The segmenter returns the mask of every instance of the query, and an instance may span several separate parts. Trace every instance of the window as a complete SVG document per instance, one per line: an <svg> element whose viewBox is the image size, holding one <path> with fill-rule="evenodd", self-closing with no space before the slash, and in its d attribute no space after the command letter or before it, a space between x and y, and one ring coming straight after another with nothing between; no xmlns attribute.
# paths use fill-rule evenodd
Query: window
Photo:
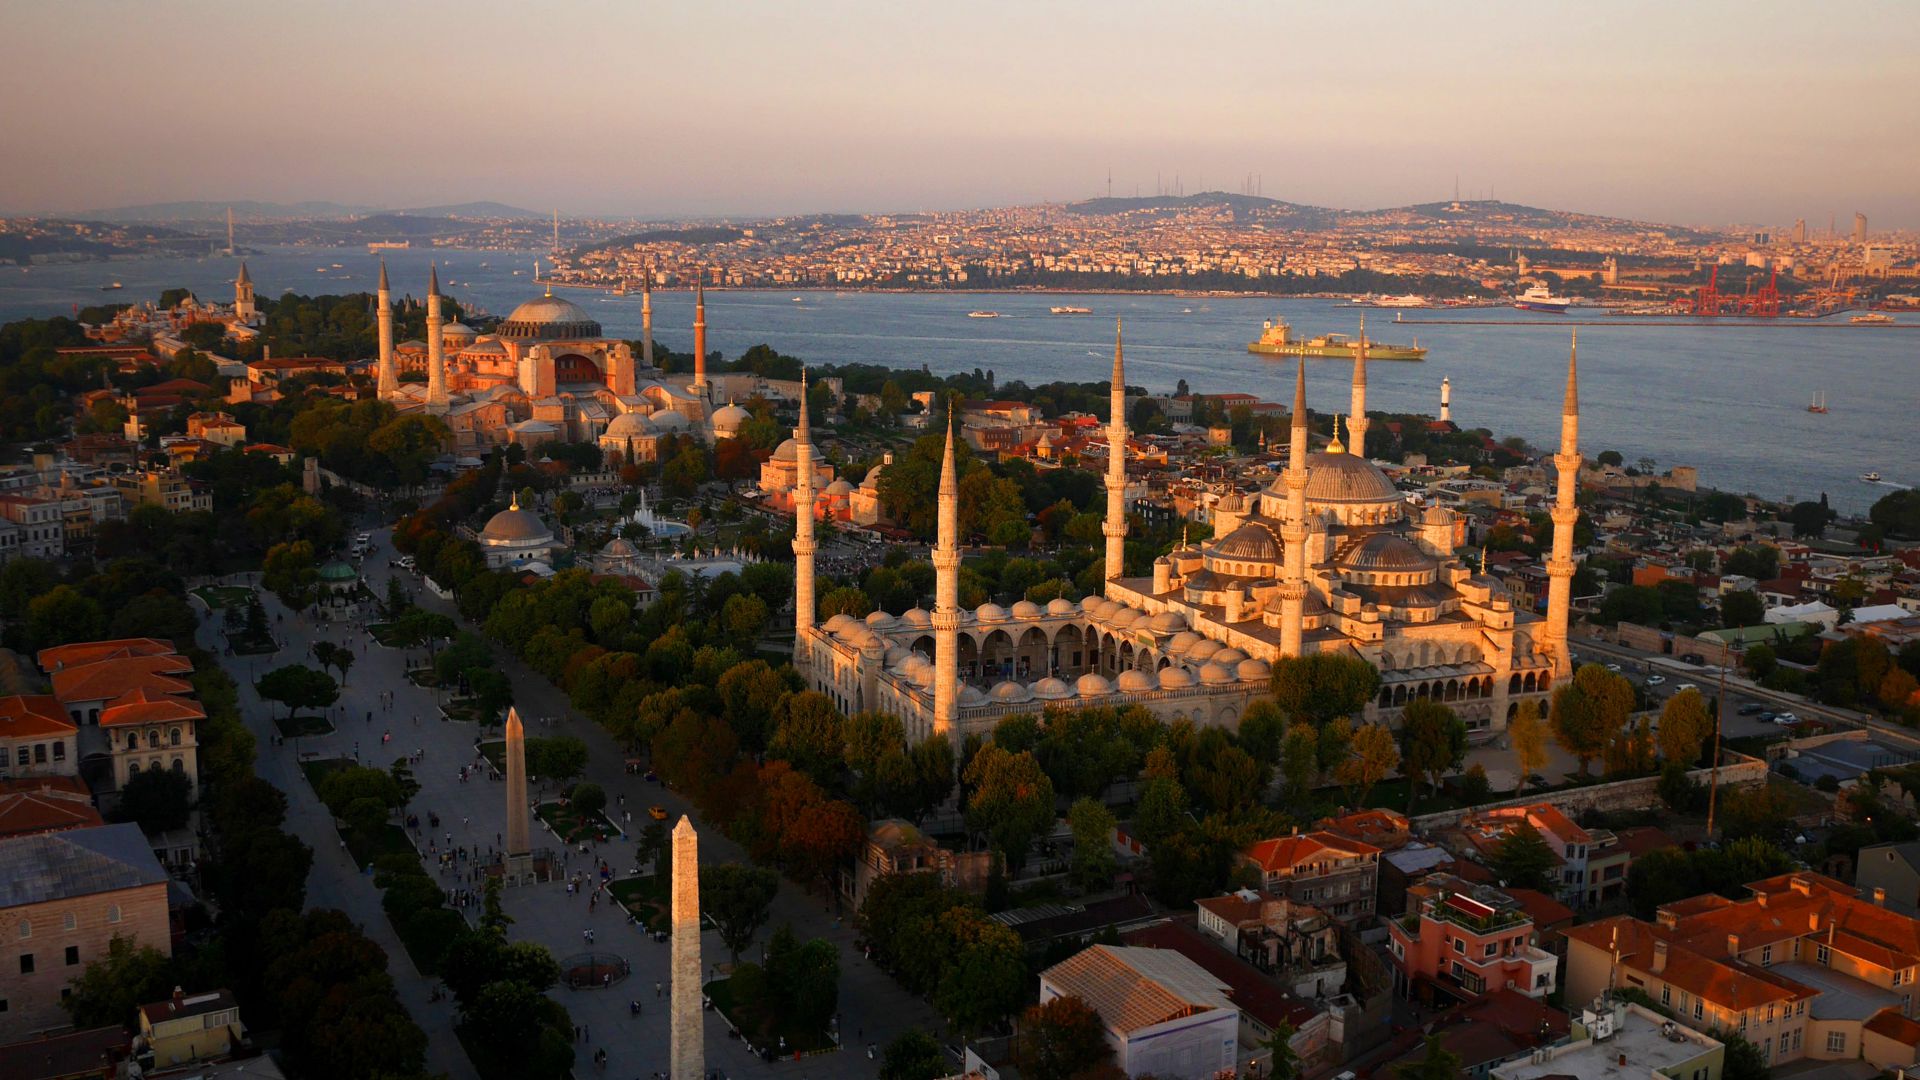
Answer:
<svg viewBox="0 0 1920 1080"><path fill-rule="evenodd" d="M1827 1050L1834 1053L1843 1053L1846 1049L1846 1035L1844 1031L1835 1030L1828 1033Z"/></svg>
<svg viewBox="0 0 1920 1080"><path fill-rule="evenodd" d="M52 759L57 762L66 760L66 747L64 741L58 741L53 744Z"/></svg>
<svg viewBox="0 0 1920 1080"><path fill-rule="evenodd" d="M1793 1032L1793 1049L1797 1051L1802 1047L1804 1029L1795 1029Z"/></svg>
<svg viewBox="0 0 1920 1080"><path fill-rule="evenodd" d="M29 919L22 918L18 927L18 937L23 940L31 938L32 934L32 925Z"/></svg>
<svg viewBox="0 0 1920 1080"><path fill-rule="evenodd" d="M1697 1020L1703 1019L1704 1013L1702 1000L1696 999L1693 1004L1693 1018Z"/></svg>
<svg viewBox="0 0 1920 1080"><path fill-rule="evenodd" d="M1830 953L1829 948L1826 944L1821 944L1816 946L1816 963L1825 966L1830 964Z"/></svg>
<svg viewBox="0 0 1920 1080"><path fill-rule="evenodd" d="M1464 955L1464 939L1456 937L1452 939L1453 950L1458 954Z"/></svg>
<svg viewBox="0 0 1920 1080"><path fill-rule="evenodd" d="M1796 1010L1796 1015L1805 1015L1807 1002L1802 1000L1797 1003Z"/></svg>
<svg viewBox="0 0 1920 1080"><path fill-rule="evenodd" d="M1761 954L1761 964L1764 966L1770 965L1772 961L1772 945L1763 946Z"/></svg>
<svg viewBox="0 0 1920 1080"><path fill-rule="evenodd" d="M0 998L0 1013L5 1013L9 1011L9 1004L8 999Z"/></svg>
<svg viewBox="0 0 1920 1080"><path fill-rule="evenodd" d="M1891 985L1896 987L1902 984L1904 971L1901 969L1895 969L1892 973L1892 980Z"/></svg>
<svg viewBox="0 0 1920 1080"><path fill-rule="evenodd" d="M66 966L77 966L80 962L79 946L67 946L65 950L65 962Z"/></svg>
<svg viewBox="0 0 1920 1080"><path fill-rule="evenodd" d="M1670 1007L1671 1003L1671 989L1670 985L1663 985L1661 989L1660 998L1660 1002L1663 1007Z"/></svg>
<svg viewBox="0 0 1920 1080"><path fill-rule="evenodd" d="M31 763L30 750L27 746L20 746L17 752L17 764L20 766L26 766Z"/></svg>
<svg viewBox="0 0 1920 1080"><path fill-rule="evenodd" d="M1499 946L1495 943L1489 943L1484 946L1484 956L1489 957L1496 955Z"/></svg>
<svg viewBox="0 0 1920 1080"><path fill-rule="evenodd" d="M122 918L121 908L117 905L111 905L108 910L107 922L112 923L119 923Z"/></svg>
<svg viewBox="0 0 1920 1080"><path fill-rule="evenodd" d="M63 929L70 931L77 929L77 916L72 912L68 912L63 914Z"/></svg>
<svg viewBox="0 0 1920 1080"><path fill-rule="evenodd" d="M1790 1036L1786 1033L1782 1033L1779 1037L1779 1053L1786 1054L1791 1049Z"/></svg>
<svg viewBox="0 0 1920 1080"><path fill-rule="evenodd" d="M47 749L46 744L34 744L34 760L36 764L43 764L47 762Z"/></svg>
<svg viewBox="0 0 1920 1080"><path fill-rule="evenodd" d="M19 955L19 969L21 974L32 974L35 970L35 958L33 953L24 953Z"/></svg>
<svg viewBox="0 0 1920 1080"><path fill-rule="evenodd" d="M169 742L171 746L180 746L182 743L182 733L181 728L175 727L170 729Z"/></svg>

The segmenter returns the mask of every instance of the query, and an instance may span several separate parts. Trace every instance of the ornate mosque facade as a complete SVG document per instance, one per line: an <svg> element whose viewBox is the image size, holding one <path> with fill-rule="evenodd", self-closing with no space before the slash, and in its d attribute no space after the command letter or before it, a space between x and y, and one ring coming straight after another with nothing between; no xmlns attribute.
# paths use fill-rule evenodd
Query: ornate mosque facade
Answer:
<svg viewBox="0 0 1920 1080"><path fill-rule="evenodd" d="M1518 611L1502 585L1474 569L1457 552L1455 515L1441 507L1415 508L1363 451L1367 434L1365 349L1355 356L1347 450L1338 433L1323 452L1309 453L1304 363L1297 374L1288 466L1266 490L1216 509L1216 540L1183 546L1155 561L1150 578L1122 578L1126 518L1124 360L1116 339L1108 439L1105 587L1101 596L959 609L958 488L950 424L940 487L935 609L813 620L813 451L804 414L795 435L796 664L813 688L829 694L846 713L875 709L901 716L911 737L985 735L1004 716L1052 708L1143 705L1164 720L1235 728L1251 702L1268 693L1272 663L1281 658L1322 652L1361 658L1378 668L1383 683L1365 718L1395 724L1407 704L1424 696L1447 704L1484 740L1503 730L1522 699L1541 699L1573 672L1567 643L1578 454L1577 352L1570 358L1563 412L1547 615Z"/></svg>
<svg viewBox="0 0 1920 1080"><path fill-rule="evenodd" d="M695 368L691 382L683 385L660 372L653 362L651 287L643 294L641 355L636 356L627 342L606 337L600 324L576 304L548 293L520 305L489 335L444 318L436 269L427 288L427 340L394 343L392 295L383 263L378 284L378 396L403 411L423 411L447 422L457 452L477 452L510 442L532 446L547 441L597 442L613 462L655 461L662 435L691 436L705 441L734 435L749 416L732 404L716 408L707 375L704 290L697 296L694 329ZM400 382L401 370L424 371L425 382Z"/></svg>

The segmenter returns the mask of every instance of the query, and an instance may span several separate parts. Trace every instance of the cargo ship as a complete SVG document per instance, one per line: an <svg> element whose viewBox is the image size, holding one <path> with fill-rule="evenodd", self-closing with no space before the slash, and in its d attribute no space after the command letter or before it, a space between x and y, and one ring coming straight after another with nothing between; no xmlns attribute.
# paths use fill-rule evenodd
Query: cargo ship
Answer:
<svg viewBox="0 0 1920 1080"><path fill-rule="evenodd" d="M1087 307L1064 305L1050 307L1050 313L1058 315L1083 314L1092 314L1092 309Z"/></svg>
<svg viewBox="0 0 1920 1080"><path fill-rule="evenodd" d="M1288 323L1283 320L1265 320L1260 338L1247 346L1249 353L1271 356L1295 356L1307 358L1353 359L1357 350L1357 342L1343 334L1325 334L1302 340L1293 337ZM1414 345L1400 345L1367 341L1366 354L1368 359L1415 361L1422 360L1428 350L1418 346L1416 338Z"/></svg>

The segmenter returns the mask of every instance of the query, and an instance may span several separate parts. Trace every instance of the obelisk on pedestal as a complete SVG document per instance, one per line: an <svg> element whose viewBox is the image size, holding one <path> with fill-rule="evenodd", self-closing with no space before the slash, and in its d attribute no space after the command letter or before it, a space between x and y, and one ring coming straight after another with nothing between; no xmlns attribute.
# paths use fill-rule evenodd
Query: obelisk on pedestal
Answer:
<svg viewBox="0 0 1920 1080"><path fill-rule="evenodd" d="M529 811L525 760L526 752L524 728L516 710L510 707L505 729L505 766L507 807L503 869L507 883L523 881L532 870Z"/></svg>
<svg viewBox="0 0 1920 1080"><path fill-rule="evenodd" d="M670 1076L673 1080L705 1080L703 1029L703 988L700 938L699 869L696 833L689 818L684 815L672 832Z"/></svg>

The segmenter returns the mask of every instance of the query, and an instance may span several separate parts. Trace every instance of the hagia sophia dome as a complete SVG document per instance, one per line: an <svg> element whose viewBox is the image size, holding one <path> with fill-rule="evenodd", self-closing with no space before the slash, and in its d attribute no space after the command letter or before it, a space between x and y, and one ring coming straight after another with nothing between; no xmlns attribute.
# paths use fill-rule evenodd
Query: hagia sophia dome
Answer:
<svg viewBox="0 0 1920 1080"><path fill-rule="evenodd" d="M583 309L569 300L549 295L522 302L499 326L496 332L499 337L527 341L565 340L602 337L602 326Z"/></svg>

